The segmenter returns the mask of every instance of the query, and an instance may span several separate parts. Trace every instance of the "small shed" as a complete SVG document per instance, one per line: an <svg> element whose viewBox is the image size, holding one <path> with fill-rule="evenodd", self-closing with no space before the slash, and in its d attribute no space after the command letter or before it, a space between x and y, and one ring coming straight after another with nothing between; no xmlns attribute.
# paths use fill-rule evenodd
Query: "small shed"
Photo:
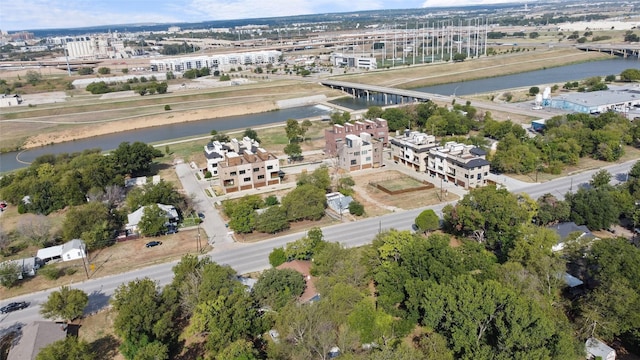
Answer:
<svg viewBox="0 0 640 360"><path fill-rule="evenodd" d="M50 261L53 260L61 258L62 254L62 245L55 245L57 246L53 246L45 248L39 249L36 256L44 261L45 263Z"/></svg>
<svg viewBox="0 0 640 360"><path fill-rule="evenodd" d="M17 259L13 260L9 260L0 264L0 265L9 264L17 265L20 268L18 276L19 279L23 279L26 275L31 277L36 275L36 271L42 266L42 260L37 257L31 257L29 258Z"/></svg>
<svg viewBox="0 0 640 360"><path fill-rule="evenodd" d="M597 359L599 358L603 360L616 360L616 354L615 350L603 342L595 338L590 338L585 342L587 357L587 359Z"/></svg>
<svg viewBox="0 0 640 360"><path fill-rule="evenodd" d="M335 211L336 213L341 214L346 210L348 213L349 205L354 199L350 196L345 196L337 191L332 193L326 194L327 203L328 207Z"/></svg>

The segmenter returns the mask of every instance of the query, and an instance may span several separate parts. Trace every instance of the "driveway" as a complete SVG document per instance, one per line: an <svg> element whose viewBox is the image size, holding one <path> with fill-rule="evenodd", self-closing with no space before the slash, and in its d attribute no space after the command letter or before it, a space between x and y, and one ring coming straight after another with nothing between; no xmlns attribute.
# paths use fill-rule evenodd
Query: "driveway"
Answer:
<svg viewBox="0 0 640 360"><path fill-rule="evenodd" d="M213 245L214 243L218 246L225 244L229 244L234 242L232 237L228 235L228 230L218 212L214 206L214 200L209 197L205 192L203 187L199 182L195 176L194 170L192 170L188 164L182 163L176 165L176 172L181 182L186 193L193 197L195 204L195 209L199 212L205 214L201 227L206 233L208 243Z"/></svg>

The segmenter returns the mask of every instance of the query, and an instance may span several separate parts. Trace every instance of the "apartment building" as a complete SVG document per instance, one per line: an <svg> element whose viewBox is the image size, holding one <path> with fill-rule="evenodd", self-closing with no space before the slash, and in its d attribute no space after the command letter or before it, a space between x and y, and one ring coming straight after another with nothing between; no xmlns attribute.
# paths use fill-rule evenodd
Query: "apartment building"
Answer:
<svg viewBox="0 0 640 360"><path fill-rule="evenodd" d="M466 189L478 187L486 185L487 178L490 170L490 162L486 160L486 151L471 145L462 144L454 142L448 142L441 146L433 147L429 150L428 155L427 172L432 176L437 176L445 181L451 182Z"/></svg>
<svg viewBox="0 0 640 360"><path fill-rule="evenodd" d="M364 133L371 135L371 140L376 140L382 143L382 146L386 146L389 142L388 127L387 121L381 118L373 120L356 121L352 123L345 123L344 125L334 124L332 129L325 129L325 154L329 156L336 156L338 153L338 149L341 148L345 141L347 135L352 134L358 136Z"/></svg>
<svg viewBox="0 0 640 360"><path fill-rule="evenodd" d="M391 138L390 143L392 158L395 162L402 164L420 172L426 172L427 168L427 161L429 154L429 150L439 145L436 141L435 136L415 131L405 130L403 134L395 137Z"/></svg>
<svg viewBox="0 0 640 360"><path fill-rule="evenodd" d="M245 136L241 141L234 139L226 143L215 142L205 145L205 157L207 157L207 168L213 175L219 177L220 184L226 193L261 187L281 183L280 174L279 161L277 157L264 149L259 147L259 143Z"/></svg>
<svg viewBox="0 0 640 360"><path fill-rule="evenodd" d="M209 68L212 70L229 71L231 67L235 67L239 65L250 65L273 64L278 63L281 55L280 51L270 50L272 51L261 51L234 53L205 56L189 56L172 58L156 59L150 61L152 71L164 72L169 71L181 72L192 69Z"/></svg>
<svg viewBox="0 0 640 360"><path fill-rule="evenodd" d="M352 134L347 134L345 138L345 142L341 145L337 152L338 162L339 167L348 171L352 171L380 167L382 163L382 158L383 146L382 142L372 138L370 134L361 132L360 136Z"/></svg>

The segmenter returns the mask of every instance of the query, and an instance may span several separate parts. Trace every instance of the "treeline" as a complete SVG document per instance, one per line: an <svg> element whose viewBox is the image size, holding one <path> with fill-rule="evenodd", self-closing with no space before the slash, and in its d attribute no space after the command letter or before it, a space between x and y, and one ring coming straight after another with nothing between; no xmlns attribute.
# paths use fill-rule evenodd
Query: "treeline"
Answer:
<svg viewBox="0 0 640 360"><path fill-rule="evenodd" d="M250 233L255 231L273 234L288 229L291 222L310 220L314 221L319 220L324 216L327 203L325 194L333 189L327 166L323 166L310 173L301 174L298 179L296 188L284 196L280 202L274 195L263 200L259 195L249 195L236 200L229 200L224 202L223 207L224 214L229 218L229 227L238 233ZM348 193L351 189L349 184L354 184L343 178L339 182L336 189ZM359 203L353 201L348 210L361 215Z"/></svg>
<svg viewBox="0 0 640 360"><path fill-rule="evenodd" d="M86 90L94 94L102 94L112 92L135 90L140 95L160 93L163 94L167 93L168 86L167 82L157 82L155 76L151 76L150 80L143 76L144 77L128 79L126 83L118 83L108 84L104 81L94 82L86 86Z"/></svg>

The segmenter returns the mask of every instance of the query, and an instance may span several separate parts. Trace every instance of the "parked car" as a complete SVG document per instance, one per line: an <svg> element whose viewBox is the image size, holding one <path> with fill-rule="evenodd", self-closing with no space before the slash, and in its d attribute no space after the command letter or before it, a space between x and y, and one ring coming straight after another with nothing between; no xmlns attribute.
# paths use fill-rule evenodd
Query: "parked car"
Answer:
<svg viewBox="0 0 640 360"><path fill-rule="evenodd" d="M162 244L162 242L160 241L153 241L146 243L145 247L146 246L148 248L154 247Z"/></svg>
<svg viewBox="0 0 640 360"><path fill-rule="evenodd" d="M1 308L0 309L0 313L4 314L23 309L28 307L29 303L22 301L24 302L13 302L6 305Z"/></svg>

